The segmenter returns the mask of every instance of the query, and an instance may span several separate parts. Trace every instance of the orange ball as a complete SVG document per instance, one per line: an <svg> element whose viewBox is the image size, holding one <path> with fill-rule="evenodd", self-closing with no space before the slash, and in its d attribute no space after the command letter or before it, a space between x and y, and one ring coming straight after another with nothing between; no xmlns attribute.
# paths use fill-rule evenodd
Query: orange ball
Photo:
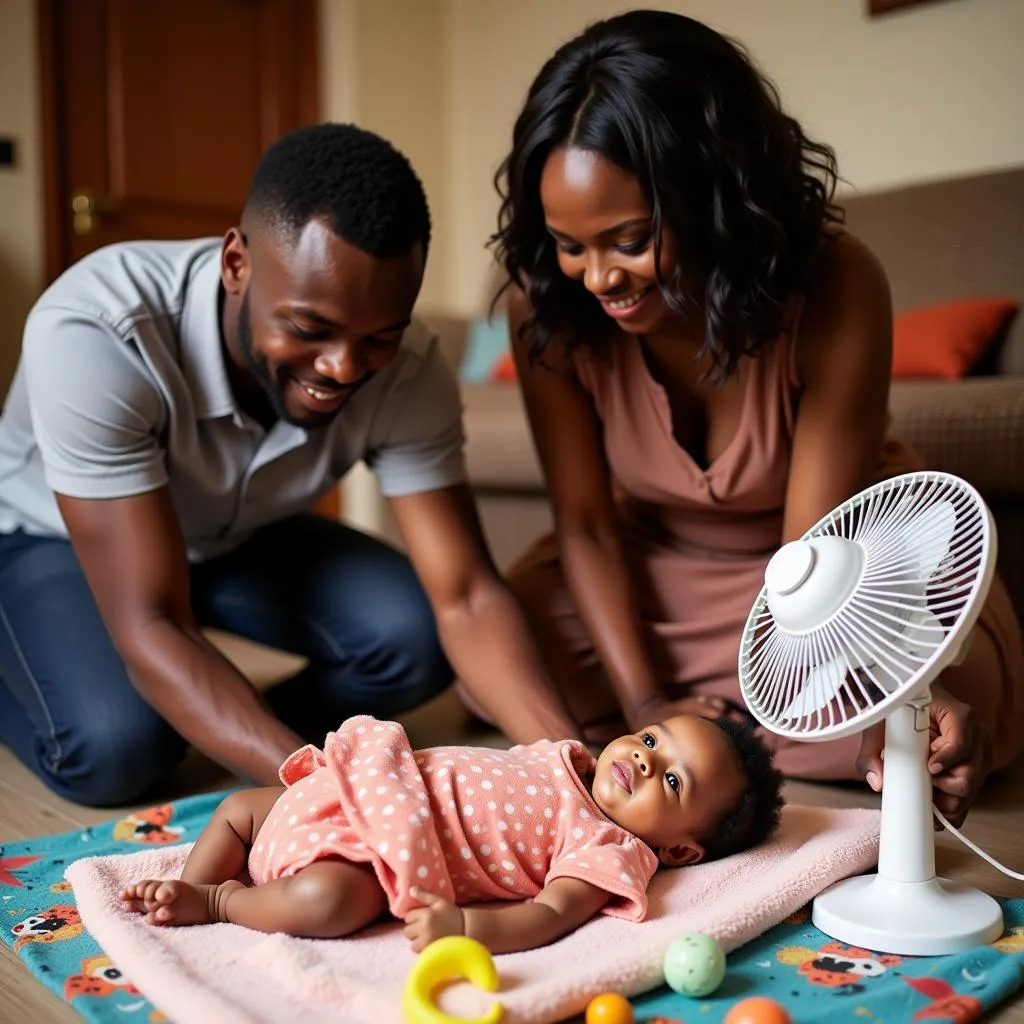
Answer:
<svg viewBox="0 0 1024 1024"><path fill-rule="evenodd" d="M633 1024L634 1017L631 1005L627 999L616 993L603 993L590 1001L586 1009L585 1024Z"/></svg>
<svg viewBox="0 0 1024 1024"><path fill-rule="evenodd" d="M723 1024L792 1024L791 1017L781 1004L767 997L751 997L736 1003L725 1016Z"/></svg>

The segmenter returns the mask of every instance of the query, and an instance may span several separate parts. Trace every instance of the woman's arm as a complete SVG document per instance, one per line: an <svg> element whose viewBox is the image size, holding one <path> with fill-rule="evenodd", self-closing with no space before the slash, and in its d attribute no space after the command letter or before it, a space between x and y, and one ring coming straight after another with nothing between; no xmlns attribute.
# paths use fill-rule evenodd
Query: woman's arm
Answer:
<svg viewBox="0 0 1024 1024"><path fill-rule="evenodd" d="M797 539L818 520L870 483L879 461L887 421L892 352L892 310L887 279L881 265L864 245L848 234L834 236L824 247L815 282L806 299L797 342L798 365L803 384L791 457L782 542Z"/></svg>
<svg viewBox="0 0 1024 1024"><path fill-rule="evenodd" d="M786 503L783 541L795 540L823 516L871 483L879 462L887 421L892 345L892 313L888 285L883 269L868 249L853 236L838 235L824 251L815 286L808 294L798 341L799 365L804 387L797 420ZM991 737L972 710L971 680L958 673L945 673L932 689L931 722L933 737L929 762L937 804L958 827L987 773ZM856 765L876 791L882 789L884 723L865 731Z"/></svg>
<svg viewBox="0 0 1024 1024"><path fill-rule="evenodd" d="M660 688L645 649L639 607L623 553L614 508L609 470L602 442L602 429L591 399L580 384L571 361L555 344L548 347L542 364L531 364L519 330L530 313L529 301L519 288L511 287L508 302L511 335L521 390L553 507L562 562L570 590L627 719L633 728L647 724L644 706L654 706L661 697Z"/></svg>

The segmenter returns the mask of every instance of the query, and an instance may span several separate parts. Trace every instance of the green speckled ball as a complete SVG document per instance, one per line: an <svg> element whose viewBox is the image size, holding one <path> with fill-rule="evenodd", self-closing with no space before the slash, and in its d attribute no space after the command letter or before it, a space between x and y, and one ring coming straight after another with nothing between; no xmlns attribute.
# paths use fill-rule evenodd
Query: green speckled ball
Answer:
<svg viewBox="0 0 1024 1024"><path fill-rule="evenodd" d="M685 933L671 942L664 955L663 966L666 983L676 992L691 998L703 998L716 990L724 979L726 968L726 958L721 946L713 937L699 933Z"/></svg>

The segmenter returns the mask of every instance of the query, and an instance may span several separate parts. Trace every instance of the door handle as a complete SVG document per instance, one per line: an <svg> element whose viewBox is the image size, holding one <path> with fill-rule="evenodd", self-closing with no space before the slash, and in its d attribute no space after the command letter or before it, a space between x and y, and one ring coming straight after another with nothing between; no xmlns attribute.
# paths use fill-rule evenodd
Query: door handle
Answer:
<svg viewBox="0 0 1024 1024"><path fill-rule="evenodd" d="M72 193L71 202L71 208L73 216L73 229L76 234L84 236L93 233L98 227L101 214L113 213L116 209L116 205L113 201L96 197L91 189L83 187L77 189Z"/></svg>

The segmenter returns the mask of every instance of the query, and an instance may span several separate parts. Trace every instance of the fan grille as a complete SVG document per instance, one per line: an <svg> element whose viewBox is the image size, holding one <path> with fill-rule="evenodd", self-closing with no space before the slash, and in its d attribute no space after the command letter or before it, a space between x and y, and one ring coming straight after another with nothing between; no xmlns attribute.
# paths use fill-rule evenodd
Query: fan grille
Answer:
<svg viewBox="0 0 1024 1024"><path fill-rule="evenodd" d="M780 626L769 607L767 587L763 587L749 615L740 645L739 676L743 696L755 717L775 734L808 740L824 740L859 731L883 717L894 702L907 699L918 686L924 687L958 652L959 640L974 622L991 580L995 542L990 513L977 492L960 478L944 473L922 472L895 477L858 494L817 523L803 538L838 537L860 544L864 554L863 576L853 595L825 621L807 632L793 633Z"/></svg>

